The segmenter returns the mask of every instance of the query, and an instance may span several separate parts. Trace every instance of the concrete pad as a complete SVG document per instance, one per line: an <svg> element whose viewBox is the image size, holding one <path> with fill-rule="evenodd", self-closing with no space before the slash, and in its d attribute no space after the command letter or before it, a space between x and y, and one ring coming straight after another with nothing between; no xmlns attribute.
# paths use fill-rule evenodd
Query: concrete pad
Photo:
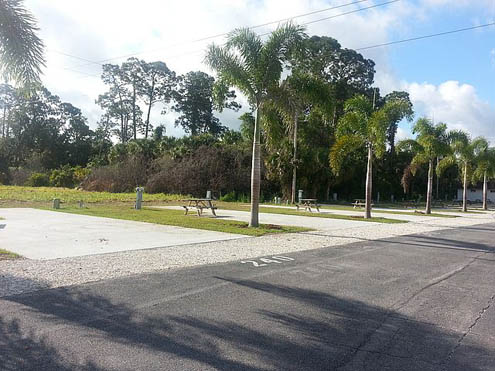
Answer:
<svg viewBox="0 0 495 371"><path fill-rule="evenodd" d="M0 247L30 259L51 259L80 256L170 246L243 238L247 236L213 231L201 230L139 222L64 213L26 208L18 208L8 209L0 209L0 216L5 219L0 221Z"/></svg>
<svg viewBox="0 0 495 371"><path fill-rule="evenodd" d="M356 228L379 224L374 222L366 222L358 220L346 220L326 218L311 217L305 216L265 213L259 213L259 223L269 224L305 227L323 231L330 231L349 228ZM219 208L216 212L217 216L227 219L249 222L250 218L250 212L246 211L228 210ZM183 208L179 206L153 206L153 208L158 208L182 210Z"/></svg>

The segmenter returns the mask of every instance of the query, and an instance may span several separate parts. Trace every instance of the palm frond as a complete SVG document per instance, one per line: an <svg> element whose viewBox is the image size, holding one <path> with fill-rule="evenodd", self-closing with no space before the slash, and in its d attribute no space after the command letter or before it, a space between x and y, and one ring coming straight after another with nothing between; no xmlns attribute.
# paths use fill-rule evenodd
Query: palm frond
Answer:
<svg viewBox="0 0 495 371"><path fill-rule="evenodd" d="M226 48L223 48L214 44L213 44L208 47L204 62L211 68L217 72L219 77L223 84L230 86L234 86L238 88L251 100L254 100L256 95L256 91L253 85L253 82L245 66L240 58Z"/></svg>
<svg viewBox="0 0 495 371"><path fill-rule="evenodd" d="M449 168L456 165L457 164L457 160L456 159L453 155L450 155L443 158L443 159L439 161L436 168L436 172L438 176L442 176L445 171Z"/></svg>
<svg viewBox="0 0 495 371"><path fill-rule="evenodd" d="M289 22L281 26L271 33L269 38L264 45L260 53L259 60L259 66L263 67L259 69L258 80L262 87L265 89L272 83L277 83L283 70L283 63L286 61L290 54L306 36L304 27Z"/></svg>
<svg viewBox="0 0 495 371"><path fill-rule="evenodd" d="M44 46L42 40L37 36L38 29L35 19L30 12L23 8L23 0L0 0L0 70L8 80L12 80L25 85L30 85L39 82L39 76L41 73L41 68L46 65L43 55Z"/></svg>
<svg viewBox="0 0 495 371"><path fill-rule="evenodd" d="M364 145L362 136L349 134L338 138L334 145L332 147L329 156L330 167L335 174L339 175L343 164L348 155Z"/></svg>

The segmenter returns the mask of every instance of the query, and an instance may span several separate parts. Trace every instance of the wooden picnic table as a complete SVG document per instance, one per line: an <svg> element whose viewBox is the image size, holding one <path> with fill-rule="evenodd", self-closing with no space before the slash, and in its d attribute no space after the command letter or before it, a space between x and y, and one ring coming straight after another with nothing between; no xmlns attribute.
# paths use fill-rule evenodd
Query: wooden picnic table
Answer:
<svg viewBox="0 0 495 371"><path fill-rule="evenodd" d="M366 205L366 200L364 199L354 199L356 200L352 203L353 207L353 208L360 207L365 207ZM375 206L374 205L372 202L371 207Z"/></svg>
<svg viewBox="0 0 495 371"><path fill-rule="evenodd" d="M405 208L409 207L416 208L418 207L418 202L415 200L406 200L402 202L402 204Z"/></svg>
<svg viewBox="0 0 495 371"><path fill-rule="evenodd" d="M296 204L296 207L298 211L300 207L304 207L304 210L307 211L312 212L311 207L316 208L317 211L320 212L319 207L319 206L317 203L317 199L311 199L307 198L305 199L301 199L299 200L299 204Z"/></svg>
<svg viewBox="0 0 495 371"><path fill-rule="evenodd" d="M209 209L211 210L213 215L216 217L216 212L214 211L218 208L212 204L212 199L202 198L196 198L194 199L188 199L182 200L180 201L187 202L187 205L185 205L181 206L185 209L185 215L187 215L189 210L189 208L195 208L197 212L198 216L201 216L203 212L203 209Z"/></svg>

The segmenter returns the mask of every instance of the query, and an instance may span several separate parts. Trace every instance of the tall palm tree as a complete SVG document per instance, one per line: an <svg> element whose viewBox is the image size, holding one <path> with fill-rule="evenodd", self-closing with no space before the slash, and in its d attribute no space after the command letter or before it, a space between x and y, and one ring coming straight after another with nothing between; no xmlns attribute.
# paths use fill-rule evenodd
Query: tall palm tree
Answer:
<svg viewBox="0 0 495 371"><path fill-rule="evenodd" d="M235 87L245 94L256 113L254 126L251 183L251 216L249 226L256 228L259 224L260 170L261 157L260 152L260 128L263 106L270 98L270 90L279 83L284 66L292 49L305 37L304 28L288 23L274 30L264 43L256 33L247 28L243 28L232 31L227 37L227 42L225 46L209 45L205 60L206 64L218 73L217 87L224 86ZM215 90L219 93L227 89L219 88ZM217 98L222 98L220 93Z"/></svg>
<svg viewBox="0 0 495 371"><path fill-rule="evenodd" d="M301 114L311 108L318 107L324 111L330 112L332 104L332 94L330 84L305 72L293 71L294 72L285 79L276 87L271 91L271 99L266 105L266 109L275 111L278 115L266 115L267 122L272 118L278 119L280 115L288 132L292 132L293 142L293 147L291 197L291 203L295 203L296 199L297 168L298 162L298 125Z"/></svg>
<svg viewBox="0 0 495 371"><path fill-rule="evenodd" d="M392 101L386 104L380 110L374 110L373 104L365 96L359 95L345 101L344 114L338 122L336 133L336 141L330 152L330 165L333 171L337 174L341 171L344 161L348 154L364 147L368 150L367 163L365 207L365 218L371 218L372 188L372 164L374 156L380 158L385 152L386 148L388 120L387 112L391 107L389 105L400 104L400 102Z"/></svg>
<svg viewBox="0 0 495 371"><path fill-rule="evenodd" d="M467 213L467 187L471 179L472 172L479 154L487 144L486 139L481 137L478 137L471 141L470 135L461 130L456 131L452 131L448 133L451 149L451 153L440 161L437 166L437 172L440 176L448 167L457 165L461 172L463 180L463 192L462 211Z"/></svg>
<svg viewBox="0 0 495 371"><path fill-rule="evenodd" d="M414 155L409 168L414 175L418 167L423 164L428 163L428 181L425 214L431 214L432 194L433 189L434 161L440 156L447 155L449 151L448 139L446 130L447 126L442 123L435 125L427 118L420 118L413 127L412 133L417 135L416 140L412 139L400 141L397 146L399 150L408 149L412 151Z"/></svg>
<svg viewBox="0 0 495 371"><path fill-rule="evenodd" d="M488 210L487 197L487 184L489 179L495 179L495 148L489 148L487 142L485 146L480 144L480 151L477 157L476 162L476 168L473 174L473 182L483 181L483 210Z"/></svg>
<svg viewBox="0 0 495 371"><path fill-rule="evenodd" d="M45 61L43 55L44 44L37 35L38 30L35 19L30 12L23 7L23 0L0 0L0 71L6 80L12 80L25 85L29 85L38 81L41 71L41 67L45 65Z"/></svg>

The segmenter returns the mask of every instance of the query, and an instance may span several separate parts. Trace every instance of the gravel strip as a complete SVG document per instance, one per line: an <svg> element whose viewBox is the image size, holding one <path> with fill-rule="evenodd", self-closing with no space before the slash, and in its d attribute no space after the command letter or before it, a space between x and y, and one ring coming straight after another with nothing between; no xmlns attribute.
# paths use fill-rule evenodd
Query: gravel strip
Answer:
<svg viewBox="0 0 495 371"><path fill-rule="evenodd" d="M417 233L423 233L440 230L495 222L495 213L471 214L462 217L449 219L432 217L426 220L404 224L373 224L351 228L293 234L271 235L255 238L243 238L234 240L176 246L81 257L39 261L24 259L0 261L0 296L12 295L49 288L73 285L143 273L155 272L169 269L240 260L255 257L280 254L326 247L338 246L365 240L373 240Z"/></svg>

